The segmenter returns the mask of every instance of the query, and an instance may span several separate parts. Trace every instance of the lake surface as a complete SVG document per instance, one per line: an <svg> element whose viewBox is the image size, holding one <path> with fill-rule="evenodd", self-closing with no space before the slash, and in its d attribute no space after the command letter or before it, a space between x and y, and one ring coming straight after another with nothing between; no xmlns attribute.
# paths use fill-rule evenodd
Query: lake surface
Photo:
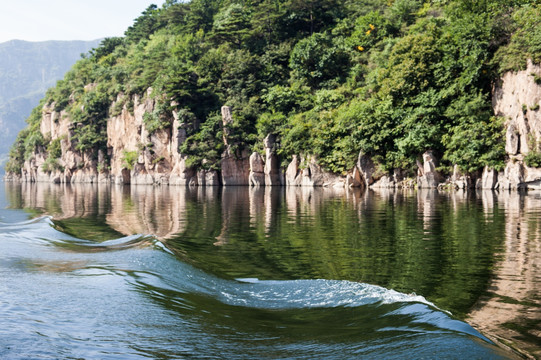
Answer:
<svg viewBox="0 0 541 360"><path fill-rule="evenodd" d="M86 185L20 184L0 183L0 358L5 359L180 359L310 359L393 358L498 359L517 358L515 353L496 345L491 339L540 357L541 299L541 196L535 194L461 193L369 191L362 193L327 189L233 188L204 188Z"/></svg>

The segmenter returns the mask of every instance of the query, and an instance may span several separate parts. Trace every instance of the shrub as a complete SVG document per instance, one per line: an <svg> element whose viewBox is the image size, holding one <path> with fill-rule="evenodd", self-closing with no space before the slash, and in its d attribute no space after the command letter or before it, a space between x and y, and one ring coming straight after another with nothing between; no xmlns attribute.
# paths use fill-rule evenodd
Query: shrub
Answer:
<svg viewBox="0 0 541 360"><path fill-rule="evenodd" d="M524 160L525 164L529 167L541 167L541 153L537 150L532 150L525 156Z"/></svg>
<svg viewBox="0 0 541 360"><path fill-rule="evenodd" d="M48 157L44 163L43 162L42 167L43 171L47 172L51 172L57 170L61 171L61 172L65 171L63 166L59 164L58 159L54 158Z"/></svg>
<svg viewBox="0 0 541 360"><path fill-rule="evenodd" d="M50 142L48 146L47 147L48 157L54 159L60 158L62 154L61 145L61 138L57 138Z"/></svg>
<svg viewBox="0 0 541 360"><path fill-rule="evenodd" d="M148 132L151 134L159 130L166 128L171 125L171 117L167 109L165 104L157 102L155 108L152 112L148 112L143 115L143 121Z"/></svg>
<svg viewBox="0 0 541 360"><path fill-rule="evenodd" d="M129 170L133 170L136 161L138 157L138 152L136 151L131 151L123 150L123 154L122 159L123 168L125 168Z"/></svg>
<svg viewBox="0 0 541 360"><path fill-rule="evenodd" d="M537 85L541 85L541 76L539 76L539 75L535 73L531 73L531 77L532 76L534 81Z"/></svg>
<svg viewBox="0 0 541 360"><path fill-rule="evenodd" d="M519 8L513 15L514 24L513 22L514 31L510 39L509 44L500 48L497 53L496 62L498 63L500 72L524 70L527 64L527 59L531 59L535 63L541 63L541 28L539 25L539 20L541 17L541 5L531 5L525 5Z"/></svg>
<svg viewBox="0 0 541 360"><path fill-rule="evenodd" d="M290 66L293 70L295 76L306 81L308 85L315 88L332 86L343 82L350 65L350 59L349 52L342 47L334 43L331 35L327 33L323 34L317 33L309 37L299 41L292 51L290 59Z"/></svg>

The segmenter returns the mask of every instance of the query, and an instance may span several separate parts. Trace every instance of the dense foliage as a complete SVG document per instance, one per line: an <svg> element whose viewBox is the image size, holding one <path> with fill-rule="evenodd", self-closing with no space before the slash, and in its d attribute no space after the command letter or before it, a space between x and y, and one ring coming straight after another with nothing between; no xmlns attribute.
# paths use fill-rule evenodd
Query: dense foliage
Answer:
<svg viewBox="0 0 541 360"><path fill-rule="evenodd" d="M490 87L503 70L525 68L527 58L541 62L540 5L528 0L384 0L341 1L335 0L194 0L187 2L169 0L161 7L148 7L121 38L109 38L77 63L64 79L48 92L45 102L54 105L56 111L67 110L75 124L75 140L78 150L94 152L106 146L106 118L114 114L136 94L154 97L160 106L143 118L150 131L171 127L171 110L181 113L189 137L180 149L189 156L189 165L196 167L217 168L223 148L219 109L224 104L233 108L233 127L238 146L258 150L264 137L271 132L278 137L278 153L285 162L294 154L312 154L329 170L340 173L352 168L360 150L372 156L384 171L396 167L413 170L420 154L429 149L442 157L444 166L457 164L465 171L473 171L487 165L499 168L504 162L503 122L491 116ZM30 118L30 128L21 133L12 153L10 169L14 170L33 148L43 145ZM119 98L115 108L109 105Z"/></svg>

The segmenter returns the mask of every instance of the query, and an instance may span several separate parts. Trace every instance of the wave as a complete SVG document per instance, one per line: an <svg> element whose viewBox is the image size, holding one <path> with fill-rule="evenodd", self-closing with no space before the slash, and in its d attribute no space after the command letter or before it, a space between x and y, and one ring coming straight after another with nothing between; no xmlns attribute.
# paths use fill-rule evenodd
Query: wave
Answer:
<svg viewBox="0 0 541 360"><path fill-rule="evenodd" d="M452 359L458 346L459 354L477 357L499 357L489 341L467 324L454 318L420 295L403 293L375 285L342 280L309 279L303 280L261 280L254 278L225 279L207 273L183 260L152 235L126 236L99 242L75 237L61 231L50 217L41 217L14 224L0 224L0 239L4 250L0 258L0 273L11 273L0 285L0 303L4 304L6 311L0 315L0 326L17 322L18 334L25 340L14 344L12 333L0 330L0 342L5 341L13 351L2 355L15 358L34 357L40 354L16 351L26 342L35 342L51 354L63 352L66 357L89 357L114 358L113 354L123 354L132 358L160 355L165 358L185 357L200 358L335 358L428 357L445 354Z"/></svg>
<svg viewBox="0 0 541 360"><path fill-rule="evenodd" d="M221 294L229 303L246 305L251 303L253 299L264 299L267 308L327 307L338 307L342 306L351 307L377 303L388 304L398 302L419 302L434 306L423 297L413 294L405 294L378 286L342 280L328 280L320 279L316 280L262 281L258 279L237 279L240 283L250 285L234 286L237 292L233 294L225 292Z"/></svg>
<svg viewBox="0 0 541 360"><path fill-rule="evenodd" d="M50 216L42 216L35 218L31 219L17 222L6 222L0 221L0 231L3 232L8 231L13 229L17 229L24 230L25 227L29 225L36 224L49 224L53 223L51 221L52 217Z"/></svg>

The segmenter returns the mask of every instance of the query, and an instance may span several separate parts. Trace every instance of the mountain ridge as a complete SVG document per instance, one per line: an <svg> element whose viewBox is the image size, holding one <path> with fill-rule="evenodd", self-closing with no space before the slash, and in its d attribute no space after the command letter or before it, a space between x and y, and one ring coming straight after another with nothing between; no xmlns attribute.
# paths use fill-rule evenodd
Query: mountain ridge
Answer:
<svg viewBox="0 0 541 360"><path fill-rule="evenodd" d="M89 41L58 41L54 40L35 42L20 40L12 40L0 43L0 126L3 130L0 134L0 168L7 156L10 144L12 144L18 132L26 126L26 120L33 108L39 104L39 100L44 96L47 89L55 85L56 81L60 80L64 74L80 57L81 53L86 53L92 48L98 46L101 39Z"/></svg>

